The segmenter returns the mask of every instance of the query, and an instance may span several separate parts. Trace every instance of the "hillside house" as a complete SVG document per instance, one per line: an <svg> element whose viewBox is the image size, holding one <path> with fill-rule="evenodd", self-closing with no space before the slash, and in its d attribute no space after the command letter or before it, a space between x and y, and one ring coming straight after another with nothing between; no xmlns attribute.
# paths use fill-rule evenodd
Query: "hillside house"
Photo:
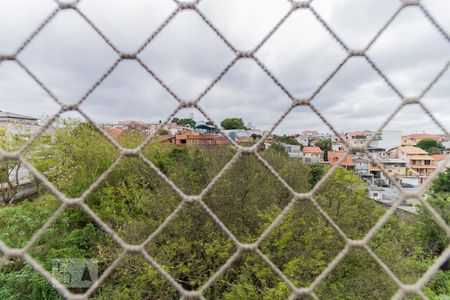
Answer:
<svg viewBox="0 0 450 300"><path fill-rule="evenodd" d="M302 160L306 162L314 163L318 163L323 161L323 151L318 147L304 147L302 151Z"/></svg>
<svg viewBox="0 0 450 300"><path fill-rule="evenodd" d="M424 150L420 148L411 146L401 146L388 151L391 157L396 158L407 161L406 167L408 168L407 175L418 175L420 183L423 183L429 175L433 173L436 169L436 166L433 162L433 158Z"/></svg>
<svg viewBox="0 0 450 300"><path fill-rule="evenodd" d="M328 162L332 165L334 165L338 163L340 159L341 159L345 156L345 152L335 152L331 151L329 152L328 153ZM355 167L355 163L353 159L349 154L342 162L340 165L346 169L349 170L353 170Z"/></svg>

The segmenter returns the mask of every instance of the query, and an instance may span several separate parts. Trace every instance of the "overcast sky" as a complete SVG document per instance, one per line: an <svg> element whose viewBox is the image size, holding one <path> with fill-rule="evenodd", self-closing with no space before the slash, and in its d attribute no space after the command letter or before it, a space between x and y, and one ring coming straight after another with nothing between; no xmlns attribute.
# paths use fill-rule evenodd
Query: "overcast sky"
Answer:
<svg viewBox="0 0 450 300"><path fill-rule="evenodd" d="M70 103L78 100L118 57L115 53L74 11L62 11L28 46L18 57L62 102ZM233 54L211 29L193 11L182 11L139 56L182 99L195 99L233 58ZM290 17L256 54L295 98L307 98L347 55L308 10L297 10ZM418 95L440 71L450 59L450 44L430 23L418 8L412 7L404 10L367 53L403 94L412 97ZM377 129L401 101L364 59L354 57L344 66L312 102L339 131ZM138 120L148 122L164 121L177 106L177 102L136 61L123 61L84 103L81 108L97 122L116 122L122 120ZM239 60L199 104L218 124L224 117L241 117L260 129L268 129L290 105L290 100L252 60ZM125 52L132 52L139 48L158 26L176 7L172 0L81 0L79 7L104 33L117 48ZM224 35L237 50L252 50L291 7L287 0L202 0L198 7ZM400 0L314 0L312 5L351 49L362 49L400 5ZM1 62L0 67L0 110L36 116L53 115L59 106L13 62ZM32 31L56 6L53 0L0 0L0 53L12 53ZM446 128L450 129L450 69L426 96L423 101ZM401 129L406 133L428 131L438 133L438 129L418 107L407 107L389 124L388 129ZM294 133L307 129L328 130L321 120L306 108L297 108L277 127L277 132ZM450 0L424 0L424 4L446 32L450 33ZM178 117L189 117L192 109L179 112ZM193 112L197 120L204 119L199 113Z"/></svg>

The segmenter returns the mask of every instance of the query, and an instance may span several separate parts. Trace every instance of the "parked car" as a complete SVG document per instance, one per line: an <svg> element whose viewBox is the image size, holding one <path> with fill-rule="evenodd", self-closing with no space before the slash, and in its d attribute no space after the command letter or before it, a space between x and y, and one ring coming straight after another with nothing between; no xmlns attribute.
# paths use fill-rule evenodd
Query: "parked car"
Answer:
<svg viewBox="0 0 450 300"><path fill-rule="evenodd" d="M414 188L414 186L408 183L401 183L401 186L404 188Z"/></svg>

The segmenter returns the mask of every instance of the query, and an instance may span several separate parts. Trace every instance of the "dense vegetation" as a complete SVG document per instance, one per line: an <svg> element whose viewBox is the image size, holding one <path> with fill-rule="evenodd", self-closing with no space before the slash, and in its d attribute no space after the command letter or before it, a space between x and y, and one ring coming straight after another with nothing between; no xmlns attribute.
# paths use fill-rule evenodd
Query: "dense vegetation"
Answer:
<svg viewBox="0 0 450 300"><path fill-rule="evenodd" d="M129 243L142 243L180 203L179 197L151 168L138 158L128 158L123 161L85 201L94 212ZM240 241L254 242L290 201L290 194L253 155L242 157L212 188L203 199ZM196 289L204 284L236 250L233 244L200 206L193 204L184 207L168 227L146 246L147 251L186 289ZM301 201L259 247L297 286L308 286L343 248L345 243L309 201ZM118 157L117 151L88 125L73 122L37 142L27 156L41 172L64 193L71 197L79 197ZM390 266L393 272L406 283L414 283L448 244L448 238L429 217L425 210L420 209L420 215L400 218L394 215L369 244L375 253ZM109 236L78 207L71 207L65 211L30 250L30 254L50 272L53 258L97 258L100 271L104 271L122 250ZM188 194L198 194L233 156L233 149L226 147L178 147L154 141L144 151L144 155ZM349 171L340 168L322 187L315 198L350 238L362 238L386 209L367 197L367 188L363 181ZM315 290L320 299L388 299L396 290L395 286L371 257L363 249L354 249ZM245 253L204 293L207 299L285 299L290 294L287 285L254 253ZM142 257L130 254L112 273L101 288L93 295L93 299L176 299L180 296ZM61 204L42 187L38 198L0 209L0 239L12 247L22 247ZM0 299L60 299L58 293L28 265L18 259L10 259L0 272ZM284 151L274 147L263 150L263 156L296 191L308 192L327 170L324 166L303 164L299 161L288 158ZM450 222L450 171L438 178L430 192L430 203ZM450 293L450 272L445 264L424 290L428 297L439 300ZM128 132L119 142L126 147L135 147L142 139L139 133Z"/></svg>

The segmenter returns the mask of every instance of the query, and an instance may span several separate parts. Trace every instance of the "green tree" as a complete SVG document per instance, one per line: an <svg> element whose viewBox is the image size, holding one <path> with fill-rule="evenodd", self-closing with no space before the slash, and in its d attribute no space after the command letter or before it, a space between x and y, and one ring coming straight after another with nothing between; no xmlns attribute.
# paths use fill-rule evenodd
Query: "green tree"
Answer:
<svg viewBox="0 0 450 300"><path fill-rule="evenodd" d="M439 154L443 151L441 151L444 147L442 144L433 139L429 139L427 138L419 141L416 146L426 151L430 154Z"/></svg>
<svg viewBox="0 0 450 300"><path fill-rule="evenodd" d="M326 161L324 162L328 161L328 151L330 150L326 149L325 149L323 153L323 161Z"/></svg>
<svg viewBox="0 0 450 300"><path fill-rule="evenodd" d="M220 123L222 128L226 130L237 129L247 129L242 118L238 118L234 117L232 118L226 118Z"/></svg>
<svg viewBox="0 0 450 300"><path fill-rule="evenodd" d="M21 162L17 160L2 160L0 163L0 188L2 199L2 201L0 201L0 205L7 205L12 203L17 195L20 184L19 182L20 178L19 175L19 171L22 166ZM30 133L27 131L21 134L13 134L9 132L4 128L0 127L0 149L7 152L11 152L16 150L25 143L28 138L30 137Z"/></svg>
<svg viewBox="0 0 450 300"><path fill-rule="evenodd" d="M441 193L449 193L450 195L450 169L445 172L441 173L440 173L434 181L430 190L431 193L435 195Z"/></svg>
<svg viewBox="0 0 450 300"><path fill-rule="evenodd" d="M251 138L255 141L257 141L261 139L262 137L262 135L257 134L253 133L252 135L251 133Z"/></svg>
<svg viewBox="0 0 450 300"><path fill-rule="evenodd" d="M178 125L187 126L191 126L189 127L195 128L196 124L195 120L194 120L190 118L184 118L180 119L176 117L172 119L172 122L177 124Z"/></svg>
<svg viewBox="0 0 450 300"><path fill-rule="evenodd" d="M322 151L331 151L332 149L332 144L331 139L322 139L315 143L315 146L319 147Z"/></svg>
<svg viewBox="0 0 450 300"><path fill-rule="evenodd" d="M274 142L278 143L282 143L292 145L300 145L302 149L303 147L303 145L298 142L294 136L290 136L284 135L283 136L273 135L273 138Z"/></svg>

